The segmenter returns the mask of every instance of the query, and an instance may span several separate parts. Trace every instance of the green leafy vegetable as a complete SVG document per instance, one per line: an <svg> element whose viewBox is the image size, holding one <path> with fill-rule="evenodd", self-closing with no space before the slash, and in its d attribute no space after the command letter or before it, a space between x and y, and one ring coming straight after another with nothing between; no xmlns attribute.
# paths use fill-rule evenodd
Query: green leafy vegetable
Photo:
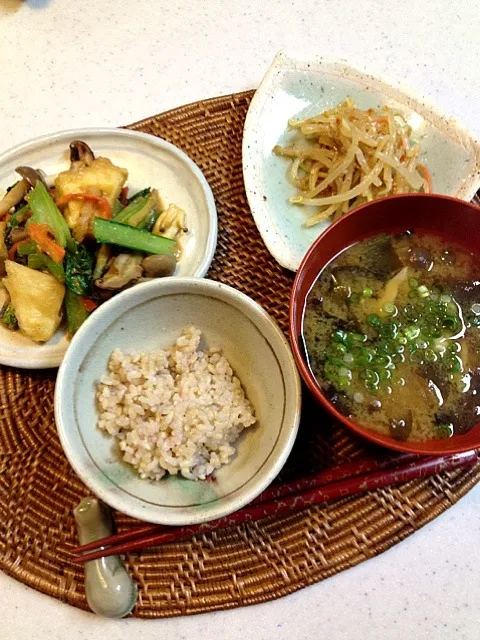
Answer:
<svg viewBox="0 0 480 640"><path fill-rule="evenodd" d="M135 217L136 218L139 213L141 213L147 204L149 197L145 198L140 198L128 205L117 214L113 218L114 221L120 223L129 223L130 225L130 220Z"/></svg>
<svg viewBox="0 0 480 640"><path fill-rule="evenodd" d="M135 250L153 254L166 254L171 255L176 241L128 225L106 220L98 217L94 219L92 227L97 242L117 245Z"/></svg>
<svg viewBox="0 0 480 640"><path fill-rule="evenodd" d="M28 256L31 254L39 254L37 245L34 241L30 241L28 242L22 242L22 243L18 245L17 252L18 256Z"/></svg>
<svg viewBox="0 0 480 640"><path fill-rule="evenodd" d="M144 198L149 195L151 191L151 187L148 187L136 193L129 198L127 200L127 206L139 198Z"/></svg>
<svg viewBox="0 0 480 640"><path fill-rule="evenodd" d="M89 314L86 309L84 304L82 298L67 288L65 296L65 306L68 332L71 336L75 333L87 318Z"/></svg>
<svg viewBox="0 0 480 640"><path fill-rule="evenodd" d="M119 200L116 200L116 202L114 204L112 212L112 217L115 218L119 215L119 214L124 208L122 204Z"/></svg>
<svg viewBox="0 0 480 640"><path fill-rule="evenodd" d="M88 251L85 246L75 243L76 250L73 252L67 252L65 259L65 282L68 288L74 293L79 296L89 296L91 289L94 261L93 257ZM99 218L94 219L99 221Z"/></svg>
<svg viewBox="0 0 480 640"><path fill-rule="evenodd" d="M101 244L97 254L95 266L93 273L92 279L95 280L101 277L104 271L111 256L111 245Z"/></svg>
<svg viewBox="0 0 480 640"><path fill-rule="evenodd" d="M32 223L44 224L48 225L54 234L57 244L72 251L75 251L75 243L71 235L67 222L51 197L43 183L38 181L36 185L30 192L28 197L28 201L32 214L28 224Z"/></svg>
<svg viewBox="0 0 480 640"><path fill-rule="evenodd" d="M25 218L25 214L29 211L29 205L25 204L12 215L7 226L11 228L18 226L23 223Z"/></svg>
<svg viewBox="0 0 480 640"><path fill-rule="evenodd" d="M151 231L154 225L160 214L161 213L154 209L137 225L139 229L146 229L147 231Z"/></svg>
<svg viewBox="0 0 480 640"><path fill-rule="evenodd" d="M61 283L65 283L65 272L62 264L56 264L48 255L37 253L39 252L33 253L28 255L28 267L35 269L46 269Z"/></svg>
<svg viewBox="0 0 480 640"><path fill-rule="evenodd" d="M11 303L6 305L3 311L1 318L2 323L8 328L14 330L18 328L18 323L14 308Z"/></svg>

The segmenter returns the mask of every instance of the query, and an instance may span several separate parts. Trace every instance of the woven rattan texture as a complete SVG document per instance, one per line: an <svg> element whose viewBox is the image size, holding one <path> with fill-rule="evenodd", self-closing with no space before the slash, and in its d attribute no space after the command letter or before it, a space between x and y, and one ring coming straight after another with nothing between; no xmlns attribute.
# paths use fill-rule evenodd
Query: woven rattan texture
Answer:
<svg viewBox="0 0 480 640"><path fill-rule="evenodd" d="M469 490L480 478L480 469L450 472L390 489L384 489L292 515L273 518L206 535L127 557L128 566L139 586L139 600L133 615L149 618L189 614L240 606L274 599L321 580L383 552L440 514ZM68 550L77 542L72 509L88 491L75 476L63 454L55 430L53 411L54 373L0 368L0 569L24 583L79 608L86 608L82 569L70 563ZM218 247L209 277L239 288L264 306L286 331L291 274L282 270L268 253L256 229L246 201L242 176L241 149L243 125L252 91L189 105L135 124L130 128L162 137L182 148L201 168L214 191L219 215ZM366 445L335 425L307 398L300 434L283 476L294 476L363 454ZM130 527L134 522L122 515L116 515L119 529Z"/></svg>

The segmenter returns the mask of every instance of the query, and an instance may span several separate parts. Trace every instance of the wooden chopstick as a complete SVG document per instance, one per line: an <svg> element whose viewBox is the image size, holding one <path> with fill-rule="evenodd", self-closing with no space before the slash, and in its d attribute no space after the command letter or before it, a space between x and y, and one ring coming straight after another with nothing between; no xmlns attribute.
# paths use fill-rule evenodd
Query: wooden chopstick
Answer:
<svg viewBox="0 0 480 640"><path fill-rule="evenodd" d="M374 471L343 479L296 494L286 496L246 507L226 517L197 525L172 528L166 532L142 533L136 530L139 537L88 553L72 557L73 562L82 563L102 557L124 553L171 542L187 537L221 528L225 528L271 516L299 510L340 498L351 496L387 486L394 486L411 480L434 475L443 471L463 467L473 466L478 460L478 455L475 451L418 459L391 469Z"/></svg>
<svg viewBox="0 0 480 640"><path fill-rule="evenodd" d="M286 483L279 483L273 484L265 490L249 504L257 504L275 499L283 496L290 495L312 488L325 485L351 477L387 468L392 466L411 462L420 456L413 454L405 453L403 454L389 454L381 457L365 456L352 461L340 464L296 480ZM170 531L173 527L165 525L150 525L141 526L125 532L113 535L82 545L72 548L69 552L75 555L95 549L103 548L110 545L132 540L157 533Z"/></svg>

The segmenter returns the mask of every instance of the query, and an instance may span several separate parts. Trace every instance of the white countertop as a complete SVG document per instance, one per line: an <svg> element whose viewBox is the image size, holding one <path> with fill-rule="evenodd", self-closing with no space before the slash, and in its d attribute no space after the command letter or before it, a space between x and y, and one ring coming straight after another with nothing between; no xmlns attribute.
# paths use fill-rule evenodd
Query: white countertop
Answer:
<svg viewBox="0 0 480 640"><path fill-rule="evenodd" d="M396 79L458 118L480 138L480 49L478 35L478 4L470 0L389 1L345 0L229 0L178 0L171 2L164 0L0 0L0 151L39 134L70 128L125 124L194 100L256 87L277 50L286 47L369 66L372 72ZM9 640L46 638L68 640L182 638L213 638L286 639L329 638L333 640L478 639L480 620L480 585L476 557L480 541L480 485L438 519L382 556L274 603L225 612L159 621L126 620L114 623L71 608L21 585L0 573L0 637Z"/></svg>

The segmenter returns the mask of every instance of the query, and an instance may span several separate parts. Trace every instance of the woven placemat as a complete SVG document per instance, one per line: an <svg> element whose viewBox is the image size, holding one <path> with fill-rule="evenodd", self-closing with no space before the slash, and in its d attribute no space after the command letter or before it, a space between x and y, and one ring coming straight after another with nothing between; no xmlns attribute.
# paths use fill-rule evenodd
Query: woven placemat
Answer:
<svg viewBox="0 0 480 640"><path fill-rule="evenodd" d="M449 472L389 489L384 489L284 517L274 517L128 556L127 565L139 587L139 600L133 615L145 618L173 616L230 608L274 599L316 582L381 553L437 516L472 488L480 478L479 467ZM68 550L77 542L72 509L88 491L73 473L63 453L55 429L53 410L54 372L33 372L1 367L0 372L0 569L24 583L77 607L86 609L82 568L70 563ZM253 91L191 104L133 125L129 128L163 137L185 151L201 167L215 194L219 219L218 246L209 277L236 287L264 306L287 332L288 300L293 277L275 262L264 246L248 208L242 178L241 147L243 124ZM292 477L362 455L368 446L331 421L305 394L305 409L299 436L282 476ZM128 517L116 514L120 530L133 525Z"/></svg>

